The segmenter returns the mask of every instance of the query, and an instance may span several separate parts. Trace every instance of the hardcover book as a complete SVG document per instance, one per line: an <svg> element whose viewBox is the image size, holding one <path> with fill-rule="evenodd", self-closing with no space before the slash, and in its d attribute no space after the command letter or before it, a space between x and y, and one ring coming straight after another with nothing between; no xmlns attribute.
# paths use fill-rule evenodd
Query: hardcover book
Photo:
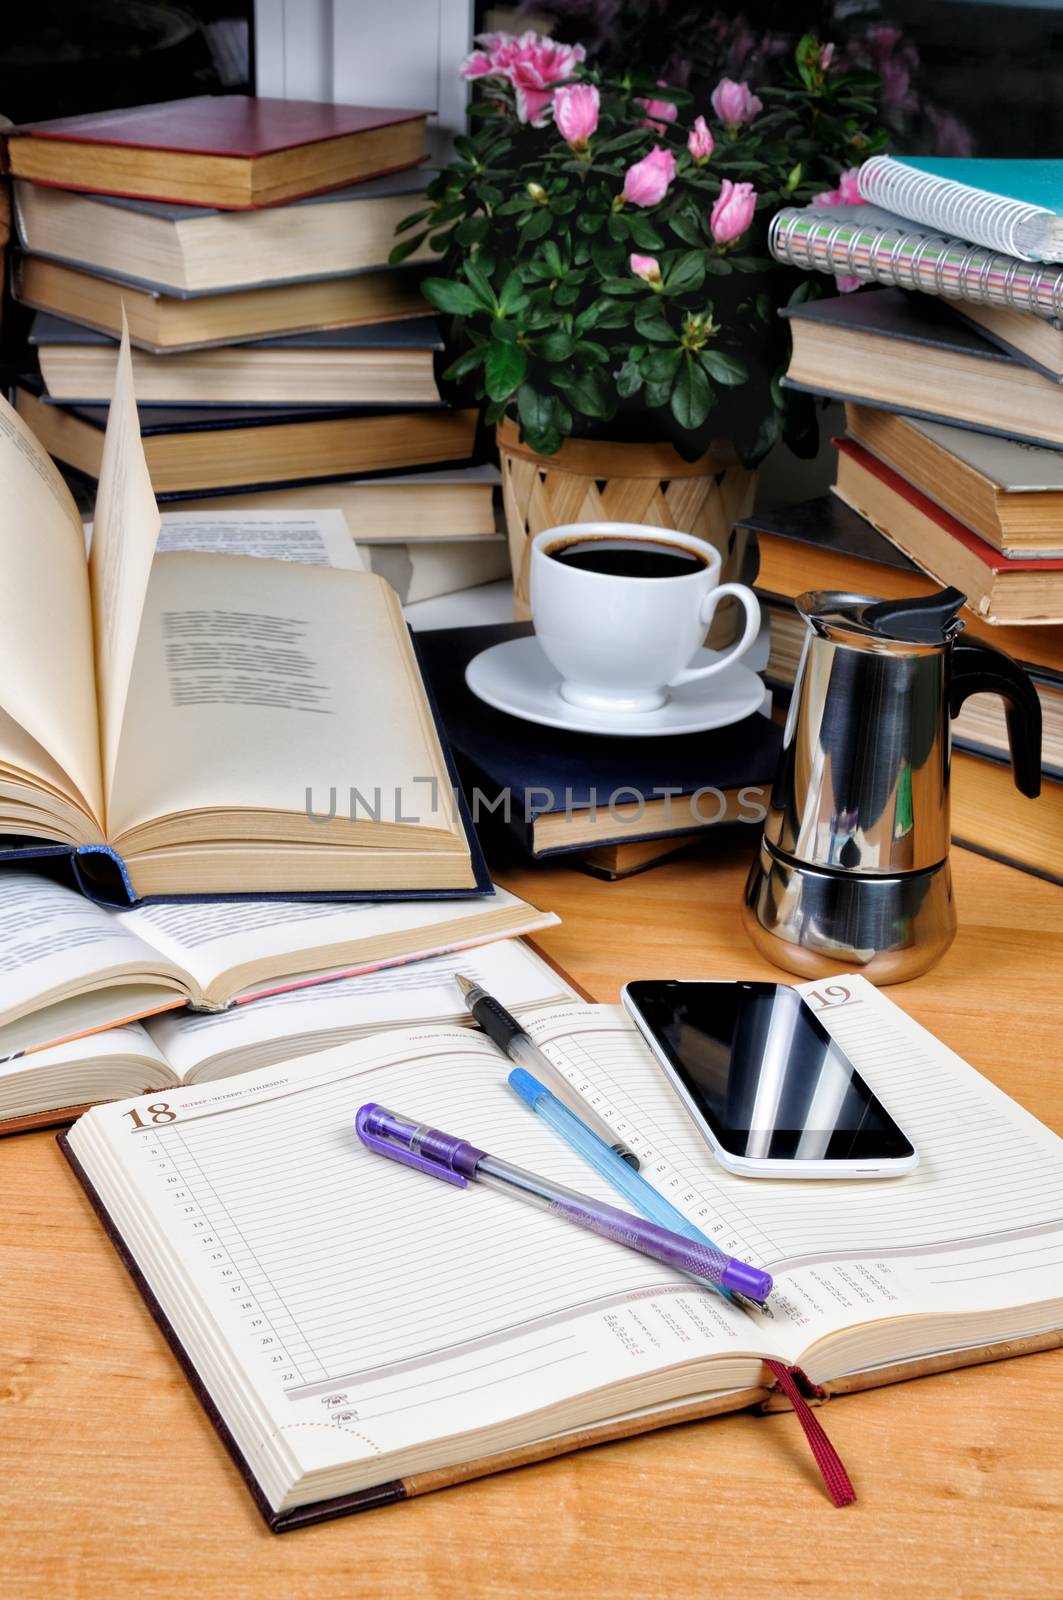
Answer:
<svg viewBox="0 0 1063 1600"><path fill-rule="evenodd" d="M140 422L141 445L154 489L160 494L202 495L211 490L335 477L468 459L473 450L477 421L476 410L452 411L437 404L412 411L345 406L259 407L153 407ZM44 402L38 381L24 377L15 390L16 410L49 453L88 477L100 477L109 412L105 406L64 406Z"/></svg>
<svg viewBox="0 0 1063 1600"><path fill-rule="evenodd" d="M793 352L784 385L839 399L896 410L908 415L949 422L1063 450L1063 388L1001 350L931 297L885 288L782 308L793 334Z"/></svg>
<svg viewBox="0 0 1063 1600"><path fill-rule="evenodd" d="M65 189L93 191L233 209L272 205L416 164L423 156L426 112L407 109L363 107L239 95L207 96L59 118L9 129L5 139L9 168L15 176Z"/></svg>
<svg viewBox="0 0 1063 1600"><path fill-rule="evenodd" d="M327 279L264 285L189 298L174 297L150 287L138 287L40 257L22 255L15 260L12 276L13 297L26 305L119 337L125 324L133 343L159 354L223 344L238 343L330 326L360 325L425 317L429 309L420 292L420 271L415 265L373 270Z"/></svg>
<svg viewBox="0 0 1063 1600"><path fill-rule="evenodd" d="M89 1104L225 1078L341 1045L375 1031L415 1022L473 1026L454 979L457 971L473 976L511 1011L575 1000L578 993L516 933L546 927L557 920L498 890L484 902L483 920L461 918L462 908L435 901L434 920L415 932L413 904L338 908L299 901L280 904L277 924L266 923L272 904L244 901L227 904L158 904L120 915L138 919L139 934L130 928L127 951L146 933L162 973L173 960L191 987L191 970L213 974L216 987L248 978L247 958L255 951L260 974L271 947L274 981L257 980L225 1010L201 1011L159 1007L144 1020L112 1025L102 1019L121 1015L99 990L96 1031L83 1032L51 1046L29 1048L0 1062L0 1134L72 1122ZM357 935L345 948L353 966L282 974L286 964L315 954L336 959L342 948L313 942L344 932ZM65 1001L68 1017L87 1017L91 993ZM369 945L412 953L367 959ZM117 925L105 931L112 953L124 930ZM361 919L375 925L362 939L354 925ZM299 929L299 917L308 911L320 920ZM283 959L277 959L286 935L294 935ZM18 1037L18 1024L10 1024L4 1035ZM94 909L79 901L81 917ZM238 964L218 976L229 959ZM40 1028L36 1015L22 1020Z"/></svg>
<svg viewBox="0 0 1063 1600"><path fill-rule="evenodd" d="M89 563L80 516L62 479L21 417L0 401L0 471L6 514L0 524L5 580L0 589L0 832L25 841L15 859L34 849L109 859L128 897L322 893L346 897L483 893L489 886L397 599L389 585L372 573L247 556L174 552L156 556L159 516L140 440L128 347L124 343L105 437Z"/></svg>
<svg viewBox="0 0 1063 1600"><path fill-rule="evenodd" d="M421 653L468 791L482 823L501 826L534 859L609 844L703 832L721 824L761 823L781 744L781 728L759 712L726 729L649 741L577 734L530 724L484 705L465 685L465 668L474 655L502 641L530 634L529 623L432 630L420 636Z"/></svg>
<svg viewBox="0 0 1063 1600"><path fill-rule="evenodd" d="M992 624L1040 625L1063 622L1063 558L1007 558L855 441L844 437L836 442L839 453L838 477L834 492L941 583L963 590L969 607Z"/></svg>
<svg viewBox="0 0 1063 1600"><path fill-rule="evenodd" d="M321 329L234 345L158 355L137 349L131 351L138 405L223 407L439 405L440 397L434 374L434 355L443 347L435 319L425 318ZM114 388L119 341L106 334L45 313L35 315L28 338L37 351L41 376L48 392L40 398L67 404L105 405Z"/></svg>
<svg viewBox="0 0 1063 1600"><path fill-rule="evenodd" d="M14 183L14 212L19 240L27 252L161 293L184 296L256 287L271 283L333 277L387 266L397 224L423 201L426 173L415 168L276 207L241 212L55 189L21 180ZM432 259L426 243L410 260Z"/></svg>

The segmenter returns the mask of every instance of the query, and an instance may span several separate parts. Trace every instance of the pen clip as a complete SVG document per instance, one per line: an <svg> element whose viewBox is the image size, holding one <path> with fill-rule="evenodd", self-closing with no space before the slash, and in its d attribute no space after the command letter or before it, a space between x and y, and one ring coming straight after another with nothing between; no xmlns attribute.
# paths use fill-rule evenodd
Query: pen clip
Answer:
<svg viewBox="0 0 1063 1600"><path fill-rule="evenodd" d="M402 1117L375 1103L367 1103L360 1108L355 1117L355 1129L363 1144L372 1151L459 1187L467 1187L467 1177L453 1168L445 1157L452 1158L459 1151L471 1151L477 1158L482 1154L466 1144ZM426 1143L439 1153L424 1152Z"/></svg>

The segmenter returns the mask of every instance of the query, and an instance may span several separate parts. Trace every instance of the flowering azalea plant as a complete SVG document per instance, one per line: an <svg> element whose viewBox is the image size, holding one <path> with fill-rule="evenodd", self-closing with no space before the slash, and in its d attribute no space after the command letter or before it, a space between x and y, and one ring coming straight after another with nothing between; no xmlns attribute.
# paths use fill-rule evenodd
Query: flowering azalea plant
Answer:
<svg viewBox="0 0 1063 1600"><path fill-rule="evenodd" d="M457 398L485 401L487 422L514 415L532 449L551 455L570 433L670 438L688 459L702 454L712 439L730 438L744 461L756 461L782 433L797 447L810 442L810 406L777 383L787 357L786 330L776 311L794 292L809 293L811 280L773 263L766 252L766 225L778 206L849 193L856 163L883 142L874 131L871 75L832 73L832 49L807 36L799 42L788 86L756 92L746 83L722 79L702 107L685 90L631 71L617 77L587 67L583 48L526 35L482 34L462 70L479 85L472 135L456 139L456 158L429 184L429 206L403 221L392 262L404 260L428 238L442 265L424 281L424 294L451 322L445 378Z"/></svg>

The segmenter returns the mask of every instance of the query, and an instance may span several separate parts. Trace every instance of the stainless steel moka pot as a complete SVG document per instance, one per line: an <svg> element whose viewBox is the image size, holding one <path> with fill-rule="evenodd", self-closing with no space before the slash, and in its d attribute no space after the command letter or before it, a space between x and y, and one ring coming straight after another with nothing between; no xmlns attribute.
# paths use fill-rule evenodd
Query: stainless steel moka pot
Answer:
<svg viewBox="0 0 1063 1600"><path fill-rule="evenodd" d="M807 977L857 969L878 985L905 980L931 967L949 947L957 929L949 864L950 721L971 694L991 691L1004 699L1014 779L1020 792L1034 798L1040 789L1041 711L1035 688L1021 667L995 647L962 638L961 592L948 588L926 598L887 602L848 592L808 592L796 605L808 624L761 845L746 886L745 923L754 944L773 963Z"/></svg>

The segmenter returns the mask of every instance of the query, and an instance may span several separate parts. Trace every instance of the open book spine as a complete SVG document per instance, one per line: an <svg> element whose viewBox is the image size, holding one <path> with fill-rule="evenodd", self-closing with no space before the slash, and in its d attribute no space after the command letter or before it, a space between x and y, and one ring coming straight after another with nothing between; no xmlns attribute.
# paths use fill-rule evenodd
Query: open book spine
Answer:
<svg viewBox="0 0 1063 1600"><path fill-rule="evenodd" d="M874 205L959 238L973 240L1005 255L1032 261L1038 258L1025 247L1051 215L1040 207L988 192L927 172L922 172L886 156L873 157L861 167L858 181L860 194Z"/></svg>
<svg viewBox="0 0 1063 1600"><path fill-rule="evenodd" d="M851 219L825 219L795 207L779 211L772 221L768 244L774 259L803 269L855 277L863 281L901 287L941 297L1009 308L1049 319L1063 319L1063 271L1058 267L1043 267L954 239L904 229L884 227L878 220L863 224Z"/></svg>

